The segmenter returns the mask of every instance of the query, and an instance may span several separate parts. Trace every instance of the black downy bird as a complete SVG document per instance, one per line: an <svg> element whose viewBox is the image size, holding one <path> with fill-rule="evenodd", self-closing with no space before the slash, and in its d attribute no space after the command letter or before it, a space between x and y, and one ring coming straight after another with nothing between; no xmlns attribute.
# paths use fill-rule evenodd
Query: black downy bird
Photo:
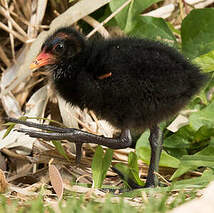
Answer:
<svg viewBox="0 0 214 213"><path fill-rule="evenodd" d="M154 171L158 172L158 166L162 148L162 133L158 126L159 123L169 118L183 108L187 104L191 97L197 93L202 85L206 82L207 77L201 73L199 68L192 64L180 54L177 50L159 42L144 39L130 38L125 37L105 40L101 39L91 41L87 40L79 33L71 27L65 27L59 29L49 37L47 39L42 46L41 51L31 66L31 69L37 69L43 66L51 75L51 80L56 90L67 102L72 104L81 108L87 108L94 111L100 117L108 121L114 126L121 129L121 134L119 138L110 138L94 135L77 129L69 128L62 128L28 122L10 118L8 120L13 122L35 127L39 129L53 131L49 132L21 129L18 131L23 132L32 137L41 138L48 140L61 140L65 139L71 142L75 142L77 150L76 157L76 161L79 162L81 157L81 149L82 143L92 143L102 145L114 149L120 149L129 147L133 141L129 130L135 128L144 130L150 128L150 135L149 140L151 147L151 159L146 183L146 187L154 187L158 183Z"/></svg>

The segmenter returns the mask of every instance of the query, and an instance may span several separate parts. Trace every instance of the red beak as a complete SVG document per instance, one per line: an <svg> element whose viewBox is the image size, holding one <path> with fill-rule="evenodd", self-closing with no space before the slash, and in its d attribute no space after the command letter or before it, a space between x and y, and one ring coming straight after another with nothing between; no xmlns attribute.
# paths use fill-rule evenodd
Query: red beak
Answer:
<svg viewBox="0 0 214 213"><path fill-rule="evenodd" d="M30 66L30 69L33 70L37 69L48 64L53 64L54 59L52 54L48 53L46 53L43 49L42 51L36 58L32 63Z"/></svg>

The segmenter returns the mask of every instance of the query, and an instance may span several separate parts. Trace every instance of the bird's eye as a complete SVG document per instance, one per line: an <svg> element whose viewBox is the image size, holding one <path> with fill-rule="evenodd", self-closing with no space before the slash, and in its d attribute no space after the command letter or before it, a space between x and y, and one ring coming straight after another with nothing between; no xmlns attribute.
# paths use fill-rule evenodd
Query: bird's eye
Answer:
<svg viewBox="0 0 214 213"><path fill-rule="evenodd" d="M54 48L54 51L57 53L61 53L64 49L64 44L62 43L57 44Z"/></svg>

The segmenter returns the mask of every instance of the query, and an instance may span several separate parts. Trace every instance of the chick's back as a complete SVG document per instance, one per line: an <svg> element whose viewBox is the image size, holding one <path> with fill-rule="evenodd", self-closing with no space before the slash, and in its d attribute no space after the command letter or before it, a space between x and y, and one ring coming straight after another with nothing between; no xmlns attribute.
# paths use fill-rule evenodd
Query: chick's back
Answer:
<svg viewBox="0 0 214 213"><path fill-rule="evenodd" d="M86 83L88 88L92 83L90 94L86 96L89 100L85 100L85 106L93 110L102 117L110 122L117 127L122 128L148 128L168 118L180 110L199 89L206 80L206 76L200 73L200 69L193 65L176 50L164 44L158 42L147 40L131 38L119 38L121 39L103 40L89 42L86 49L88 57L86 65L86 71L90 76L91 80ZM101 79L99 77L111 72L111 76Z"/></svg>

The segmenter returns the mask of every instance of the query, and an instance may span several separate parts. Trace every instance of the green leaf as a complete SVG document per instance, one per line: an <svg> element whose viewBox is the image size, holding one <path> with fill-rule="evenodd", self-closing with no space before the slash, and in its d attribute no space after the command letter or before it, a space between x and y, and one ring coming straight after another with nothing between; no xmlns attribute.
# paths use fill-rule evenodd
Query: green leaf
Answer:
<svg viewBox="0 0 214 213"><path fill-rule="evenodd" d="M214 125L214 102L213 100L210 104L200 111L192 113L189 118L189 125L195 130L197 130L204 125L210 128L212 128Z"/></svg>
<svg viewBox="0 0 214 213"><path fill-rule="evenodd" d="M147 16L139 16L135 18L135 23L132 27L132 29L126 32L128 35L137 37L142 38L146 38L156 40L161 40L165 42L166 42L172 46L175 45L176 41L175 37L169 28L167 24L162 18L158 18Z"/></svg>
<svg viewBox="0 0 214 213"><path fill-rule="evenodd" d="M118 163L114 165L114 169L115 167L123 176L123 180L126 186L127 185L129 188L130 179L133 183L134 182L139 186L143 186L144 184L141 180L139 176L139 170L137 161L137 157L135 153L134 152L130 152L128 158L128 165L126 165L122 163Z"/></svg>
<svg viewBox="0 0 214 213"><path fill-rule="evenodd" d="M173 180L179 177L189 171L191 171L195 169L197 169L197 167L188 166L184 165L181 164L178 168L173 174L170 178L170 180Z"/></svg>
<svg viewBox="0 0 214 213"><path fill-rule="evenodd" d="M148 141L149 133L149 131L145 131L147 132L143 133L137 142L136 147L136 153L139 159L140 159L146 163L149 164L150 160L151 152L150 145ZM161 156L159 165L162 166L167 167L178 168L180 163L180 160L168 154L167 153L167 152L163 150Z"/></svg>
<svg viewBox="0 0 214 213"><path fill-rule="evenodd" d="M208 169L204 171L201 177L192 178L184 180L174 182L173 184L173 188L178 188L176 189L183 188L199 188L206 187L210 182L214 180L214 176L213 171L214 170Z"/></svg>
<svg viewBox="0 0 214 213"><path fill-rule="evenodd" d="M123 177L122 178L123 182L127 188L131 188L130 187L128 183L130 178L131 180L132 176L130 172L130 170L128 166L122 163L116 163L114 166L121 175L119 175Z"/></svg>
<svg viewBox="0 0 214 213"><path fill-rule="evenodd" d="M204 72L209 72L214 71L214 50L212 51L211 51L206 54L200 56L192 60L192 62L198 65L203 71Z"/></svg>
<svg viewBox="0 0 214 213"><path fill-rule="evenodd" d="M107 149L103 159L103 170L102 168L103 172L103 177L102 175L103 181L109 168L110 167L113 155L113 150L109 149Z"/></svg>
<svg viewBox="0 0 214 213"><path fill-rule="evenodd" d="M141 16L140 13L153 4L158 2L161 0L144 0L146 1L138 0L133 0L129 5L125 7L122 11L115 16L115 18L118 23L118 24L123 31L127 34L131 36L133 36L141 38L147 38L157 40L162 40L168 43L172 46L176 44L176 39L175 37L164 20L160 18ZM113 12L126 2L128 1L126 0L114 0L110 2L110 7L112 11Z"/></svg>
<svg viewBox="0 0 214 213"><path fill-rule="evenodd" d="M214 17L214 8L204 8L206 9L201 9L193 10L186 16L182 23L181 29L182 47L182 51L185 55L191 59L195 58L199 56L207 53L214 49L214 21L213 23Z"/></svg>
<svg viewBox="0 0 214 213"><path fill-rule="evenodd" d="M175 157L180 159L184 154L185 156L192 147L192 144L194 140L194 136L196 133L196 131L188 125L181 127L178 131L171 135L165 138L164 139L163 148L168 151L166 152L174 157Z"/></svg>
<svg viewBox="0 0 214 213"><path fill-rule="evenodd" d="M181 159L181 163L184 165L188 166L201 167L214 167L214 156L209 156L199 155L201 156L197 155L198 156L192 155L184 155Z"/></svg>
<svg viewBox="0 0 214 213"><path fill-rule="evenodd" d="M9 122L3 125L9 126L4 134L2 138L3 140L8 134L9 136L9 134L15 126L17 124L15 123ZM19 117L20 120L26 121L28 117L24 116Z"/></svg>
<svg viewBox="0 0 214 213"><path fill-rule="evenodd" d="M54 145L56 149L59 153L60 154L66 159L69 161L69 159L60 141L52 141L52 142Z"/></svg>
<svg viewBox="0 0 214 213"><path fill-rule="evenodd" d="M205 165L206 161L209 161L211 156L211 158L213 157L214 149L214 140L213 138L210 142L210 144L202 150L193 155L192 155L188 157L184 157L182 161L181 159L181 163L179 167L171 177L170 180L176 179L182 175L187 172L195 169L199 166L201 166ZM196 161L194 163L193 161L188 163L188 162L184 160L188 158L190 158L189 161L192 157L192 160L196 159ZM204 159L204 155L206 157L208 157L208 159ZM197 163L197 159L200 159L200 164L199 161Z"/></svg>
<svg viewBox="0 0 214 213"><path fill-rule="evenodd" d="M205 140L207 140L211 137L214 136L214 128L210 128L206 126L201 126L203 127L200 127L196 133L195 133L193 141L197 142Z"/></svg>
<svg viewBox="0 0 214 213"><path fill-rule="evenodd" d="M110 167L113 154L113 152L111 149L107 149L105 155L104 154L103 148L100 146L99 145L96 149L93 159L92 164L93 182L93 187L96 188L101 188L102 186L103 181L106 175L108 168Z"/></svg>
<svg viewBox="0 0 214 213"><path fill-rule="evenodd" d="M45 211L45 206L43 204L43 197L41 193L40 191L40 193L35 200L31 200L28 205L28 209L26 209L27 212L34 213L39 212L44 213Z"/></svg>
<svg viewBox="0 0 214 213"><path fill-rule="evenodd" d="M183 148L190 148L190 145L189 140L182 135L181 136L181 131L179 132L175 132L177 133L173 134L165 139L164 142L163 146L166 148L172 148L176 149Z"/></svg>
<svg viewBox="0 0 214 213"><path fill-rule="evenodd" d="M118 24L123 31L126 28L128 31L132 24L135 23L135 18L140 15L140 13L144 11L145 9L149 7L153 4L162 1L160 0L143 0L145 1L139 0L133 0L115 16L115 18L118 23ZM116 11L119 7L123 5L128 0L112 0L109 5L112 12Z"/></svg>
<svg viewBox="0 0 214 213"><path fill-rule="evenodd" d="M92 164L93 181L93 186L94 188L98 188L102 186L102 168L103 160L102 160L104 153L103 148L100 146L99 145L96 149L93 159Z"/></svg>
<svg viewBox="0 0 214 213"><path fill-rule="evenodd" d="M9 126L8 127L2 138L3 139L9 135L9 134L15 126L16 124L10 122L8 123L4 124Z"/></svg>
<svg viewBox="0 0 214 213"><path fill-rule="evenodd" d="M131 173L133 177L133 180L139 185L143 186L144 184L141 180L139 176L139 170L137 160L137 156L134 152L130 152L128 158L128 165Z"/></svg>
<svg viewBox="0 0 214 213"><path fill-rule="evenodd" d="M167 24L170 30L174 33L178 34L180 37L181 33L180 30L175 28L175 26L169 22L167 22Z"/></svg>
<svg viewBox="0 0 214 213"><path fill-rule="evenodd" d="M194 97L195 99L198 98L200 99L201 103L205 104L203 105L208 105L207 94L206 88L207 89L206 87L205 87L201 89L199 93L200 94L198 94Z"/></svg>

